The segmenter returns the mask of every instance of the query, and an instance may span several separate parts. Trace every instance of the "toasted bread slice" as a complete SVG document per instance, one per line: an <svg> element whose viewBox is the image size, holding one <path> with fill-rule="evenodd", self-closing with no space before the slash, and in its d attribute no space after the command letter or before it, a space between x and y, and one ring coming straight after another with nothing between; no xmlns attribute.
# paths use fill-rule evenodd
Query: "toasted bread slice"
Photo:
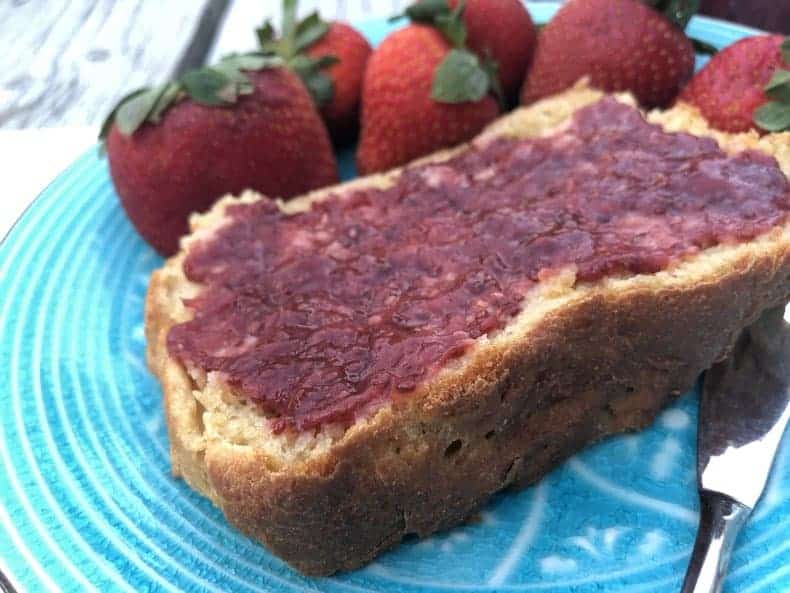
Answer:
<svg viewBox="0 0 790 593"><path fill-rule="evenodd" d="M223 197L209 213L192 217L193 234L183 240L182 251L152 275L146 303L146 327L149 366L162 384L174 473L221 507L230 522L304 573L320 576L359 566L412 532L422 536L460 523L503 487L528 485L583 446L611 434L646 426L666 403L692 386L699 373L725 355L739 332L768 307L786 302L790 293L790 225L780 226L750 242L708 248L657 273L612 277L591 283L576 283L572 271L541 282L526 298L520 314L496 335L480 338L459 361L448 366L406 398L384 404L349 427L328 424L314 431L274 433L263 409L236 396L216 373L186 368L169 355L166 345L168 329L192 316L181 300L199 293L200 287L186 279L181 265L193 242L210 236L226 222L225 208L231 204L258 200L259 196L249 192L239 198ZM506 135L526 137L550 134L578 109L601 99L600 92L581 86L505 116L485 131L483 137ZM786 176L790 174L790 135L724 134L710 130L694 108L681 104L668 111L649 113L647 118L669 130L713 137L727 153L752 148L774 155ZM302 210L334 191L389 184L401 173L397 170L310 194L282 205L287 212ZM462 147L427 157L437 162L466 149Z"/></svg>

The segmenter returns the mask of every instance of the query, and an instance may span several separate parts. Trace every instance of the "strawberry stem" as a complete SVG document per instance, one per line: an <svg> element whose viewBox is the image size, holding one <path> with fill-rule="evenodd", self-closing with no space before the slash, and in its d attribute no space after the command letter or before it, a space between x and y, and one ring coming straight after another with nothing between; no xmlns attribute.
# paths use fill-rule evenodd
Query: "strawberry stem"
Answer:
<svg viewBox="0 0 790 593"><path fill-rule="evenodd" d="M283 0L283 11L281 35L281 43L282 57L287 61L293 58L296 53L296 42L295 44L296 29L297 0Z"/></svg>

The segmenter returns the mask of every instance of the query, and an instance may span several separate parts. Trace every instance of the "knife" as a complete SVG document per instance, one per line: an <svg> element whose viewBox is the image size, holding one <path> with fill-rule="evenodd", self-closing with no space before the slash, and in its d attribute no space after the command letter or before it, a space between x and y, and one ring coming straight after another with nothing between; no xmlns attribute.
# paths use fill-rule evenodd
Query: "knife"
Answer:
<svg viewBox="0 0 790 593"><path fill-rule="evenodd" d="M755 324L745 330L738 339L731 356L708 371L705 376L700 402L698 433L697 472L700 501L700 518L698 532L681 593L719 593L732 549L738 534L764 490L778 446L790 418L790 304L764 312Z"/></svg>

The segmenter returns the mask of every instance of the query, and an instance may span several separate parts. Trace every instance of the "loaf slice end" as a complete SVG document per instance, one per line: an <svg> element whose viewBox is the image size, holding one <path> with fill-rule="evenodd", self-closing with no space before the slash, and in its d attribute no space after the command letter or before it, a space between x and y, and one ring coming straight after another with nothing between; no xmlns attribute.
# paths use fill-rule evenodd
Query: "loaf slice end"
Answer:
<svg viewBox="0 0 790 593"><path fill-rule="evenodd" d="M162 384L174 473L216 503L235 526L260 541L303 573L320 575L355 568L412 532L422 536L455 525L483 505L491 494L506 487L528 485L580 448L607 435L646 426L666 403L690 388L700 372L725 355L740 331L768 307L786 302L790 294L790 226L777 228L751 242L708 249L655 274L610 278L590 284L576 283L572 268L541 283L526 298L522 313L504 330L480 341L463 357L409 396L379 406L349 427L331 424L303 433L273 433L267 414L228 387L219 374L184 367L167 353L166 338L169 328L191 317L182 301L201 290L184 276L181 263L191 244L209 236L224 224L227 205L260 199L249 192L240 198L224 198L209 213L193 217L193 234L184 240L182 252L153 274L145 306L149 366ZM602 93L579 85L566 93L518 110L493 124L475 143L501 135L540 136L562 127L573 112L602 98ZM786 176L790 174L790 135L723 134L710 130L693 108L681 104L669 111L650 113L647 118L669 130L714 137L727 152L755 148L775 156ZM311 193L283 206L290 211L300 210L347 185ZM398 170L352 183L384 186L399 174ZM439 161L465 148L461 147L427 158Z"/></svg>

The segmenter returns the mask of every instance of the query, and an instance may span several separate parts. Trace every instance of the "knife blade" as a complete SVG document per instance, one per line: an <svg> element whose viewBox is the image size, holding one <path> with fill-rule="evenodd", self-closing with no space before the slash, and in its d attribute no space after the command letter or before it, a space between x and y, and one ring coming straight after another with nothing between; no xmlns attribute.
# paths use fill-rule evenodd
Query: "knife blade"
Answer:
<svg viewBox="0 0 790 593"><path fill-rule="evenodd" d="M716 593L720 592L730 555L738 533L758 501L766 485L775 455L790 417L790 304L767 311L738 338L731 356L708 371L705 376L700 402L698 433L697 470L700 501L700 525L681 593Z"/></svg>

